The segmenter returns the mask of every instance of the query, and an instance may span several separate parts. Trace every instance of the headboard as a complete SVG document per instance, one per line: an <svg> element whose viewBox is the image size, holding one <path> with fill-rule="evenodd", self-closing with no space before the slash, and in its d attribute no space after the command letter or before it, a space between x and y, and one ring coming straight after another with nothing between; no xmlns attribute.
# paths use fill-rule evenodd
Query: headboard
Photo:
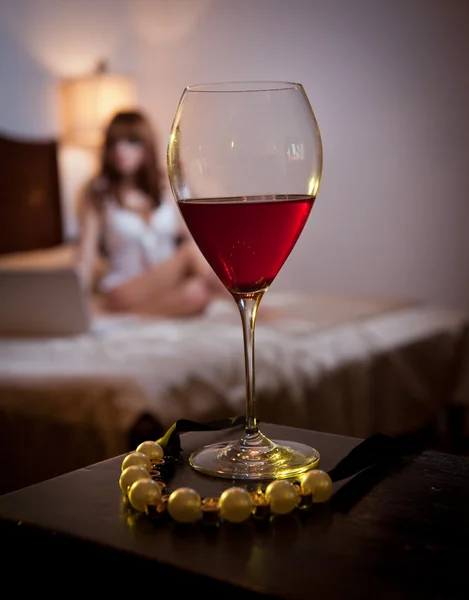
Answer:
<svg viewBox="0 0 469 600"><path fill-rule="evenodd" d="M57 143L54 139L45 141L19 139L0 133L0 253L20 252L53 247L63 242L61 199L58 170Z"/></svg>

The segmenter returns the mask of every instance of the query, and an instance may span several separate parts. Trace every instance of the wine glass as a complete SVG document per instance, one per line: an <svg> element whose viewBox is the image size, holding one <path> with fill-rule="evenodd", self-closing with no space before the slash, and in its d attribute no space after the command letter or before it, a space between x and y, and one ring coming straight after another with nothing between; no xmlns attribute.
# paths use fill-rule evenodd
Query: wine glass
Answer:
<svg viewBox="0 0 469 600"><path fill-rule="evenodd" d="M196 471L217 477L248 480L262 480L292 477L319 465L319 452L315 449L295 441L271 440L259 430L256 415L254 350L255 321L260 301L290 254L302 231L315 201L322 173L322 142L317 122L302 84L287 82L253 81L206 84L186 87L179 102L172 126L167 155L170 186L182 216L197 245L218 277L233 297L241 314L244 348L246 387L246 408L244 432L239 439L202 447L190 456L189 462Z"/></svg>

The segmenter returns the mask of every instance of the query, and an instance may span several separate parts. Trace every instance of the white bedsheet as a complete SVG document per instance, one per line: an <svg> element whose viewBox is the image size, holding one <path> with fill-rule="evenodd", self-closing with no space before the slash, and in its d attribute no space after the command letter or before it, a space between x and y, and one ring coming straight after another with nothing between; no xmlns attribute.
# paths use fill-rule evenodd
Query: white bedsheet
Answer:
<svg viewBox="0 0 469 600"><path fill-rule="evenodd" d="M51 461L63 472L127 451L129 430L145 412L166 428L178 418L201 420L244 414L245 395L244 368L240 317L233 301L219 301L203 317L169 320L120 317L97 318L92 333L72 338L40 339L3 339L0 343L0 449L6 457L23 444L30 464L46 471L44 463ZM261 304L256 331L256 382L258 413L261 420L360 437L379 431L398 434L424 425L451 404L469 404L469 352L467 316L455 311L376 299L268 292ZM57 465L59 452L64 465Z"/></svg>

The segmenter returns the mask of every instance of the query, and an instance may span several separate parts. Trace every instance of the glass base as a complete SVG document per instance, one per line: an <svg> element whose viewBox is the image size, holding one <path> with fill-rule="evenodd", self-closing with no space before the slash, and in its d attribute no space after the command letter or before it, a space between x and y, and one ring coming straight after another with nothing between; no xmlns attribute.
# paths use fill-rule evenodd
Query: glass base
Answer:
<svg viewBox="0 0 469 600"><path fill-rule="evenodd" d="M318 467L320 458L318 451L306 445L294 441L271 440L258 431L252 434L247 434L239 440L213 444L201 448L192 453L189 459L190 465L196 470L204 474L223 478L249 480L265 480L291 478L311 469Z"/></svg>

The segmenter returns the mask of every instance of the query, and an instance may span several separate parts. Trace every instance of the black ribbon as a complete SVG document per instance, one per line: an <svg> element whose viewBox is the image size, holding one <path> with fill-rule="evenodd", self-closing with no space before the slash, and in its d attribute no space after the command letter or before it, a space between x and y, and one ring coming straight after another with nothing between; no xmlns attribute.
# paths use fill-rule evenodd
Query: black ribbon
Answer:
<svg viewBox="0 0 469 600"><path fill-rule="evenodd" d="M422 434L408 434L395 437L380 433L376 433L361 442L353 449L332 469L329 472L332 481L339 481L354 476L367 469L381 467L389 467L403 461L406 461L419 454L426 448L426 437Z"/></svg>
<svg viewBox="0 0 469 600"><path fill-rule="evenodd" d="M381 433L377 433L362 441L353 449L334 467L328 472L333 482L335 482L352 477L368 469L386 468L406 460L420 453L425 449L426 443L425 435L412 434L394 437ZM179 459L182 451L180 434L195 431L213 431L227 429L244 424L245 420L243 416L203 423L198 423L190 420L182 419L175 422L158 442L163 447L168 469L172 468Z"/></svg>
<svg viewBox="0 0 469 600"><path fill-rule="evenodd" d="M226 429L245 424L245 417L234 417L204 423L200 423L185 419L181 419L175 422L157 442L163 447L166 457L179 459L182 449L180 439L180 434L183 433L199 431L213 431Z"/></svg>

